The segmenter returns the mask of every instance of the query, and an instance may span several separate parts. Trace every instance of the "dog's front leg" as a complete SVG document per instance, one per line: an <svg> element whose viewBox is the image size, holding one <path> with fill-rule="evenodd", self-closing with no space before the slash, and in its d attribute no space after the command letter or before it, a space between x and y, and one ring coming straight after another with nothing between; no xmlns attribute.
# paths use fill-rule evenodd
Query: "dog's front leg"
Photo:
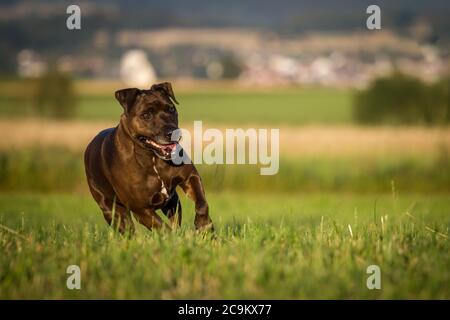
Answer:
<svg viewBox="0 0 450 320"><path fill-rule="evenodd" d="M203 230L201 229L209 230L213 231L214 230L211 218L209 216L209 210L205 195L203 186L200 178L198 174L194 172L181 186L182 188L189 198L193 200L195 204L195 208L196 214L194 223L197 230Z"/></svg>

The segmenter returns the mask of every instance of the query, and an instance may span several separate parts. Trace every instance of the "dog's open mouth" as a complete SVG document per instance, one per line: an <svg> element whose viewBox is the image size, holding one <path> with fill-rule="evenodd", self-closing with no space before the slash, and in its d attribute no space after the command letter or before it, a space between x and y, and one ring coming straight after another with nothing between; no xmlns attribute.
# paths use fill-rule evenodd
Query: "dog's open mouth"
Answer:
<svg viewBox="0 0 450 320"><path fill-rule="evenodd" d="M166 144L161 144L149 138L144 136L140 136L139 139L143 143L159 153L159 155L166 159L170 159L172 154L176 151L176 149L178 142L174 142Z"/></svg>

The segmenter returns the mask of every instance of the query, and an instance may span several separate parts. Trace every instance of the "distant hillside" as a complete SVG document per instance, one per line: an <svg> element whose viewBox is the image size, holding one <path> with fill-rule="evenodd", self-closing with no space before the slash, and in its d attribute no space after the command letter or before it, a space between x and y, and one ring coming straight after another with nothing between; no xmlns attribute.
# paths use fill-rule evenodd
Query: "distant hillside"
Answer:
<svg viewBox="0 0 450 320"><path fill-rule="evenodd" d="M366 17L365 10L369 4L378 4L382 9L382 27L401 34L409 34L413 26L419 22L428 26L429 32L424 40L448 48L450 41L450 2L446 0L431 0L427 1L413 0L382 1L364 0L316 1L296 0L232 0L222 1L200 0L167 0L163 1L117 0L77 1L82 9L82 31L68 33L65 28L66 6L74 1L42 0L38 1L26 0L19 1L3 0L0 5L0 73L9 73L13 71L17 52L24 48L30 48L47 55L58 55L66 53L88 53L92 48L93 37L101 30L107 33L113 33L126 29L155 29L171 27L246 27L260 29L288 36L301 34L313 31L342 32L364 30ZM115 48L110 48L109 55L115 55Z"/></svg>
<svg viewBox="0 0 450 320"><path fill-rule="evenodd" d="M433 23L438 30L443 32L449 29L450 23L448 17L450 10L450 3L446 0L431 0L427 1L413 0L380 1L368 0L342 0L338 1L330 0L229 0L225 1L193 0L188 1L182 0L149 1L137 0L99 0L95 1L76 1L80 6L86 8L87 14L99 16L108 14L114 20L118 27L130 27L145 28L152 27L185 26L203 27L220 26L260 27L288 31L327 30L333 29L344 30L364 27L365 10L369 4L378 4L382 9L382 14L385 25L392 28L402 28L419 18L424 18ZM28 0L17 1L3 0L0 5L0 20L5 14L6 10L12 8L23 17L54 15L73 1L61 0L40 0L36 1Z"/></svg>

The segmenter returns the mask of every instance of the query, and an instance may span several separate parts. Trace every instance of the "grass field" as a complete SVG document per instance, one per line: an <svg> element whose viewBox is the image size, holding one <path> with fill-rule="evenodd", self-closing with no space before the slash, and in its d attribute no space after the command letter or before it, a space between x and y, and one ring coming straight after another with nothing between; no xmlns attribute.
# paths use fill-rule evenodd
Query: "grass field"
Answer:
<svg viewBox="0 0 450 320"><path fill-rule="evenodd" d="M448 238L450 200L448 196L401 195L299 194L295 195L253 194L210 194L211 215L216 223L217 236L215 240L193 232L193 207L183 196L184 213L182 229L171 233L151 233L141 228L132 240L119 236L106 226L98 209L90 197L59 194L25 194L0 194L0 255L0 298L253 298L342 298L346 299L413 298L424 299L429 298L450 299L450 254ZM373 263L381 267L382 290L368 290L366 286L366 268ZM66 267L73 264L81 267L81 290L67 290L66 285Z"/></svg>
<svg viewBox="0 0 450 320"><path fill-rule="evenodd" d="M32 111L28 88L22 82L0 81L0 234L0 299L27 298L191 298L380 299L450 299L450 252L449 248L450 204L450 132L448 127L362 127L352 123L352 90L305 88L252 89L235 87L207 86L195 89L175 86L179 107L181 128L191 129L193 120L204 120L204 127L231 128L280 128L280 165L278 175L259 176L259 166L237 165L198 165L204 183L216 229L216 238L193 231L193 204L182 197L184 218L182 229L169 233L150 232L141 227L133 239L117 235L104 221L100 211L88 192L85 178L82 153L89 140L101 129L115 125L122 110L111 94L122 85L107 83L76 82L76 91L81 94L79 108L74 119L63 121L39 118ZM382 290L369 290L366 286L367 266L380 265ZM67 266L80 265L82 290L66 289Z"/></svg>
<svg viewBox="0 0 450 320"><path fill-rule="evenodd" d="M279 171L276 175L260 176L260 167L255 165L197 165L207 189L212 191L231 190L243 192L249 191L258 192L351 192L362 193L379 192L390 193L393 184L400 192L450 193L450 173L448 156L442 156L419 159L412 157L379 159L351 157L330 158L314 157L293 158L289 157L280 158ZM57 191L74 192L87 192L82 152L72 152L59 148L35 148L16 151L0 151L0 191L30 191L53 192Z"/></svg>
<svg viewBox="0 0 450 320"><path fill-rule="evenodd" d="M256 91L232 92L221 91L193 92L183 92L176 95L179 102L180 122L191 123L195 120L201 120L207 123L233 123L240 124L244 123L265 124L288 124L292 125L314 123L350 123L352 118L351 92L338 89L320 89L308 88L302 89ZM117 120L123 110L112 94L81 96L79 100L76 118L82 120ZM34 116L30 98L23 96L0 96L0 117L13 117Z"/></svg>

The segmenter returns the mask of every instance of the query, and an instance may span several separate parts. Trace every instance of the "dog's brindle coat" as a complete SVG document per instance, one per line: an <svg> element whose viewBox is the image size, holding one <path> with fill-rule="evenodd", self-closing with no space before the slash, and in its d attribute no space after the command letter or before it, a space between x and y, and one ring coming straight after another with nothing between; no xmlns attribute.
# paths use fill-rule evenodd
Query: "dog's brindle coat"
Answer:
<svg viewBox="0 0 450 320"><path fill-rule="evenodd" d="M117 91L115 95L124 110L117 127L103 130L91 141L85 152L85 168L90 191L103 212L105 219L122 233L126 231L135 232L130 210L139 222L149 229L169 228L156 213L159 208L169 218L173 226L181 225L181 205L175 188L179 185L195 203L196 214L194 224L197 229L212 229L212 223L208 211L208 206L200 176L193 164L174 165L170 160L170 154L175 150L176 142L171 141L172 132L178 128L178 114L172 101L177 102L170 84L166 82L152 86L150 90L142 90L131 88Z"/></svg>

